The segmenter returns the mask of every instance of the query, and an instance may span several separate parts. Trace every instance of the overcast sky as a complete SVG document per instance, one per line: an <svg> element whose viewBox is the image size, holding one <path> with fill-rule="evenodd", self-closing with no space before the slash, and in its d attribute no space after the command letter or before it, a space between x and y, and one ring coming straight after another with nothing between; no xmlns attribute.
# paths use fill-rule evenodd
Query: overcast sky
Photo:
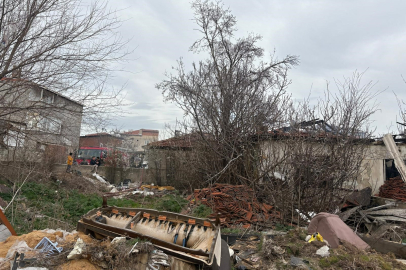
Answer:
<svg viewBox="0 0 406 270"><path fill-rule="evenodd" d="M366 71L363 78L365 83L372 81L376 82L374 90L385 90L378 98L380 111L374 117L378 135L390 131L397 131L396 120L399 120L399 110L394 92L406 102L406 85L403 81L401 75L406 76L406 1L326 1L303 1L291 0L268 1L224 0L225 6L229 7L237 19L238 36L243 36L251 32L264 36L259 45L264 48L268 55L276 49L276 55L281 58L288 54L300 56L300 64L289 73L292 83L289 89L295 99L301 99L307 96L311 88L313 98L317 98L323 93L327 81L332 82L345 76L350 76L355 70ZM190 7L190 1L176 0L116 0L110 2L111 7L119 10L117 15L124 21L120 31L124 38L132 38L127 48L134 50L128 61L118 68L125 71L116 72L111 84L115 86L126 83L126 100L133 104L124 108L126 115L114 121L115 127L124 130L145 128L163 130L165 123L174 124L177 119L182 119L182 112L173 105L163 102L162 93L154 87L165 78L165 72L169 72L179 58L183 57L187 68L191 66L191 62L199 59L200 55L193 55L188 48L199 36L193 21L193 12Z"/></svg>

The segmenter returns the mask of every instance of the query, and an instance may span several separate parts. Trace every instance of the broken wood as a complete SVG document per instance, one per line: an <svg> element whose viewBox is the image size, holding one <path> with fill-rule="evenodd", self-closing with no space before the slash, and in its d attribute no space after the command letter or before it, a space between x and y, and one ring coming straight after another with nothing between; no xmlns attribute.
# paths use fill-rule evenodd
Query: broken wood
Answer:
<svg viewBox="0 0 406 270"><path fill-rule="evenodd" d="M406 182L406 166L404 162L399 153L398 147L397 147L395 142L391 134L387 134L383 137L383 141L387 149L393 158L394 160L394 164L401 176L403 181Z"/></svg>
<svg viewBox="0 0 406 270"><path fill-rule="evenodd" d="M5 225L12 235L17 236L17 235L14 229L10 223L9 222L7 218L4 214L2 210L0 208L0 219L4 225Z"/></svg>

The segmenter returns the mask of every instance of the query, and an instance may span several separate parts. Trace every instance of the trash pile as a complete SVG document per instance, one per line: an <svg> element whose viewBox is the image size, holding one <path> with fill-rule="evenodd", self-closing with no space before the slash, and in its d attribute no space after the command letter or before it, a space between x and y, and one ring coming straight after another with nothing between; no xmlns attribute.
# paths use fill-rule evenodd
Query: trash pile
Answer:
<svg viewBox="0 0 406 270"><path fill-rule="evenodd" d="M383 224L389 222L395 222L406 223L406 209L396 209L394 203L387 204L375 207L367 208L359 206L354 207L340 214L341 219L346 222L350 225L360 227L360 225L364 225L368 229L368 233L375 227Z"/></svg>
<svg viewBox="0 0 406 270"><path fill-rule="evenodd" d="M259 203L254 194L253 190L247 186L241 185L214 184L211 188L197 189L187 199L193 203L198 204L200 203L212 208L213 212L209 217L214 219L219 214L221 225L228 227L237 224L243 224L247 229L251 224L264 225L264 223L276 218L277 219L281 218L280 212L276 211L273 206L263 203Z"/></svg>
<svg viewBox="0 0 406 270"><path fill-rule="evenodd" d="M340 245L335 248L331 247L330 243L322 235L314 237L309 231L299 228L282 234L279 232L271 232L266 235L263 241L262 248L262 253L265 260L261 263L259 267L254 267L255 265L247 264L245 260L236 265L238 266L242 264L247 268L239 268L242 269L291 269L295 268L300 269L406 269L406 265L404 265L392 256L378 253L373 250L363 250L345 241L340 241ZM249 260L252 262L253 256L255 259L255 252Z"/></svg>
<svg viewBox="0 0 406 270"><path fill-rule="evenodd" d="M402 264L401 260L396 260L393 255L387 255L378 253L372 249L345 224L341 221L337 215L326 213L319 213L310 222L308 229L298 228L287 231L280 231L272 230L264 231L260 234L248 236L243 235L233 243L230 243L231 252L234 264L234 269L291 269L295 268L302 269L406 269L406 265Z"/></svg>
<svg viewBox="0 0 406 270"><path fill-rule="evenodd" d="M388 198L402 201L406 202L406 184L399 175L398 177L391 178L384 183L379 189L379 196L384 198Z"/></svg>
<svg viewBox="0 0 406 270"><path fill-rule="evenodd" d="M50 269L144 269L152 270L167 269L180 269L189 270L196 269L194 265L184 262L166 254L152 245L151 243L123 237L117 237L111 241L98 241L80 232L69 232L61 230L44 230L42 231L34 231L28 234L17 236L11 236L5 241L0 243L0 269L39 269L43 270Z"/></svg>
<svg viewBox="0 0 406 270"><path fill-rule="evenodd" d="M62 230L54 230L46 229L48 230L36 231L20 236L11 236L3 242L0 242L0 269L11 269L10 266L16 266L15 268L34 265L51 258L57 258L65 254L65 249L70 249L71 245L75 242L78 237L80 237L90 244L93 240L88 236L76 231L70 232ZM63 259L60 263L63 264Z"/></svg>
<svg viewBox="0 0 406 270"><path fill-rule="evenodd" d="M134 194L140 194L145 196L149 196L153 195L158 196L162 196L166 194L170 191L174 191L175 189L174 187L170 186L157 186L153 184L149 184L151 185L142 185L136 190L131 193Z"/></svg>

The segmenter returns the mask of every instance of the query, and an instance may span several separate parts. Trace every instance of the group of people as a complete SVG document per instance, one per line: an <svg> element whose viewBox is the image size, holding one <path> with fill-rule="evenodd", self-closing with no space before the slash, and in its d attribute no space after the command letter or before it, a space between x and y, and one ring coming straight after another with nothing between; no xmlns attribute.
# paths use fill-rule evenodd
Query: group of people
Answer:
<svg viewBox="0 0 406 270"><path fill-rule="evenodd" d="M97 157L93 156L90 161L90 165L93 166L91 172L93 173L97 173L98 166L99 167L102 163L102 159L99 158L101 157ZM68 173L71 172L72 166L74 161L73 157L73 153L69 153L67 160L67 168L66 172Z"/></svg>

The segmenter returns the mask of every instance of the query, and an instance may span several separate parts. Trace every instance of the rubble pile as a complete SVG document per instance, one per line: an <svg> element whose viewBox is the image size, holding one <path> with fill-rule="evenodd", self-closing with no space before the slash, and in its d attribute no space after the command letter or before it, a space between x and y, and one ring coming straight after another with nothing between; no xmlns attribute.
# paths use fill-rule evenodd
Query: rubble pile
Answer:
<svg viewBox="0 0 406 270"><path fill-rule="evenodd" d="M312 240L312 235L309 235L309 231L302 228L298 228L288 231L280 231L272 230L264 231L256 237L252 236L237 240L234 244L230 246L234 267L233 269L317 269L406 269L406 266L394 258L393 254L381 254L371 249L363 250L345 241L341 241L337 247L333 248L326 239L318 238Z"/></svg>
<svg viewBox="0 0 406 270"><path fill-rule="evenodd" d="M406 202L406 185L405 183L400 176L396 176L398 177L391 178L384 183L379 189L379 195L380 197L394 199Z"/></svg>
<svg viewBox="0 0 406 270"><path fill-rule="evenodd" d="M253 190L245 185L240 185L215 184L211 188L195 189L194 194L189 196L188 200L197 204L200 203L212 208L213 214L208 217L215 218L219 214L222 225L227 227L234 224L242 224L248 227L252 224L258 224L260 225L274 218L281 218L280 212L276 211L273 206L263 203L259 203L254 194Z"/></svg>

